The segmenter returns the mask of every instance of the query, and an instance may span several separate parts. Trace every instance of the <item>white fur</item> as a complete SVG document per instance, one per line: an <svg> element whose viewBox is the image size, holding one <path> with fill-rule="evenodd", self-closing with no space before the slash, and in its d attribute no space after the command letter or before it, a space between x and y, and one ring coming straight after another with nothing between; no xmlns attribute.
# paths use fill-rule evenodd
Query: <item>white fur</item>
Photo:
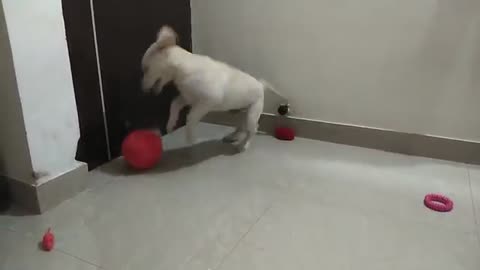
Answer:
<svg viewBox="0 0 480 270"><path fill-rule="evenodd" d="M192 107L187 119L186 129L187 133L187 140L190 144L194 143L193 127L209 112L215 111L246 110L246 120L235 131L224 139L237 144L240 151L245 150L249 145L252 137L257 131L258 121L263 110L264 102L264 89L272 89L270 85L224 63L216 61L208 57L191 53L176 45L176 33L170 28L165 26L160 30L156 42L152 44L146 52L142 61L142 65L144 73L143 84L144 91L152 91L158 95L166 84L173 81L181 94L171 103L169 120L167 126L167 131L172 132L177 122L180 110L188 104Z"/></svg>

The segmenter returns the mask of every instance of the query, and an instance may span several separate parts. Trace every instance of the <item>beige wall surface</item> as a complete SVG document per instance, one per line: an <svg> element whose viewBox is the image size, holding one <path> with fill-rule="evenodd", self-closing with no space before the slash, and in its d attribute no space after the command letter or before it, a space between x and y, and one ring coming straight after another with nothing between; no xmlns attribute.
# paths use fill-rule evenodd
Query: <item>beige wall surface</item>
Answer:
<svg viewBox="0 0 480 270"><path fill-rule="evenodd" d="M29 183L33 181L33 172L28 145L25 126L17 86L10 45L6 27L2 6L0 3L0 176L4 176Z"/></svg>
<svg viewBox="0 0 480 270"><path fill-rule="evenodd" d="M57 175L62 174L80 166L78 162L74 160L79 136L79 126L67 45L61 0L2 0L12 52L13 60L20 99L22 107L31 159L34 171L43 178L37 182L47 181Z"/></svg>
<svg viewBox="0 0 480 270"><path fill-rule="evenodd" d="M476 141L480 140L480 0L339 0L300 0L296 1L278 0L193 0L192 5L194 50L227 62L271 82L290 99L295 116L319 120Z"/></svg>

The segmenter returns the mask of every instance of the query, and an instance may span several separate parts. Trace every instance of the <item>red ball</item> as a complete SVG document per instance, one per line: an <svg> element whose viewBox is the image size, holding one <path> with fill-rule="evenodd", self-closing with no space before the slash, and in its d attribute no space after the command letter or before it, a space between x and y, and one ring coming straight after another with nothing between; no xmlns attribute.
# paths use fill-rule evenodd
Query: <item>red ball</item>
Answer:
<svg viewBox="0 0 480 270"><path fill-rule="evenodd" d="M54 247L55 243L55 238L53 232L52 234L50 227L47 232L44 235L42 241L42 247L44 251L52 251Z"/></svg>
<svg viewBox="0 0 480 270"><path fill-rule="evenodd" d="M275 137L280 140L291 141L295 139L295 133L294 129L287 127L277 127L275 130Z"/></svg>
<svg viewBox="0 0 480 270"><path fill-rule="evenodd" d="M150 168L154 167L161 158L162 154L162 141L160 136L151 131L145 130L139 130L131 133L125 138L122 144L122 153L126 161L132 168L140 170L150 169Z"/></svg>

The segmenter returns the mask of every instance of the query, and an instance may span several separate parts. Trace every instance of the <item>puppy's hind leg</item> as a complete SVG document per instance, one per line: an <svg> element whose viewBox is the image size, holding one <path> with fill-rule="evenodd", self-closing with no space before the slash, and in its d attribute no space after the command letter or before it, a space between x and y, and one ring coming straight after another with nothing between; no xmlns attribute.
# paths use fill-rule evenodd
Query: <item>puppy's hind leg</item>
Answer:
<svg viewBox="0 0 480 270"><path fill-rule="evenodd" d="M245 125L245 121L242 121L233 132L229 134L223 138L223 142L228 143L234 143L238 142L245 136L246 136L245 132L246 128Z"/></svg>
<svg viewBox="0 0 480 270"><path fill-rule="evenodd" d="M238 150L241 151L245 151L249 147L251 140L256 133L258 128L258 122L263 111L264 104L264 100L263 97L258 99L255 103L250 106L247 112L246 119L246 135L244 139L237 145Z"/></svg>

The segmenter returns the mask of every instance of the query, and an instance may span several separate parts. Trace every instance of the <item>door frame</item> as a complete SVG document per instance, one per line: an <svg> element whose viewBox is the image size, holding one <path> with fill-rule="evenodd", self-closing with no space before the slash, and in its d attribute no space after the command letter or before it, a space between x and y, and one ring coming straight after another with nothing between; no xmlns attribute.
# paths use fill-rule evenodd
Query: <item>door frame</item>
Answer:
<svg viewBox="0 0 480 270"><path fill-rule="evenodd" d="M153 2L146 0L116 2L116 10L111 8L116 0L62 0L65 27L80 127L80 138L78 143L76 160L88 163L90 170L119 156L121 143L124 137L130 130L145 127L147 122L156 122L158 128L164 133L169 112L170 102L179 94L173 83L167 87L161 97L139 97L141 76L140 61L145 50L155 39L156 33L161 26L167 24L173 26L180 36L180 46L192 52L191 0L161 0ZM134 106L145 107L138 110L126 110L129 98L138 99ZM180 124L184 124L188 107L182 111ZM117 44L124 44L124 52L119 49L112 54ZM130 128L125 127L129 119L133 124ZM137 20L138 24L125 23ZM118 55L124 54L124 58L118 59ZM122 61L123 67L117 61ZM123 34L116 34L117 30Z"/></svg>

